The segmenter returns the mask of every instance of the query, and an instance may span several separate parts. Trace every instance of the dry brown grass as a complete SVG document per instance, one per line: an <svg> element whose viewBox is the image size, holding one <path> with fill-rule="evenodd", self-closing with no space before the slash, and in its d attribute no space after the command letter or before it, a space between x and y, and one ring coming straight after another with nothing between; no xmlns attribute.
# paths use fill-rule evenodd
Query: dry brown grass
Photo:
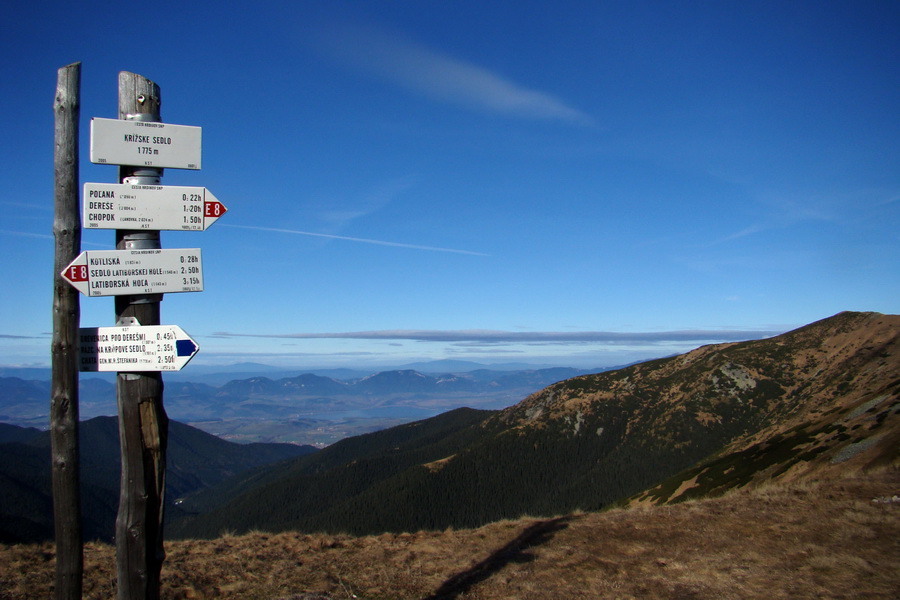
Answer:
<svg viewBox="0 0 900 600"><path fill-rule="evenodd" d="M733 492L721 498L688 502L680 505L500 522L476 529L361 537L289 533L224 536L215 540L169 542L162 578L163 597L171 600L212 598L258 600L323 597L328 598L461 600L536 599L814 599L896 599L900 588L900 502L872 502L900 493L900 470L884 469L878 472L813 483L774 484L755 490ZM52 544L0 546L0 600L46 599L52 597L54 558ZM85 550L85 599L113 598L115 593L114 547L90 543Z"/></svg>

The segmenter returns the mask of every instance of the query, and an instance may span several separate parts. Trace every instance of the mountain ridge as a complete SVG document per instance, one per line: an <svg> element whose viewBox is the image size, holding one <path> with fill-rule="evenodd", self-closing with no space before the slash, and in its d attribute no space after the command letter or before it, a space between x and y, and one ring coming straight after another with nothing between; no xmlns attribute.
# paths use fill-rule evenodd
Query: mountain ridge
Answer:
<svg viewBox="0 0 900 600"><path fill-rule="evenodd" d="M691 485L676 478L693 467L712 461L721 469L710 467L696 494L715 493L787 474L798 478L824 469L843 452L854 452L853 461L892 462L896 457L900 385L900 316L871 313L842 313L796 330L765 340L708 345L678 356L650 361L615 371L574 377L551 385L515 405L447 434L469 442L440 454L434 444L418 464L402 468L391 453L411 457L425 448L393 440L394 429L381 434L382 445L376 456L358 456L336 465L315 464L344 448L340 442L318 456L301 459L307 468L268 482L265 491L244 490L228 504L179 524L176 529L186 535L214 536L223 528L240 532L258 527L267 530L346 531L355 534L475 526L499 519L605 509L664 483L686 489ZM290 505L290 490L313 489L330 476L344 476L347 468L359 470L363 460L370 473L382 473L367 487L324 498L311 498L307 505L325 508L269 511L261 522L248 519L248 511L267 502ZM729 478L751 452L747 476ZM644 501L670 499L662 491Z"/></svg>

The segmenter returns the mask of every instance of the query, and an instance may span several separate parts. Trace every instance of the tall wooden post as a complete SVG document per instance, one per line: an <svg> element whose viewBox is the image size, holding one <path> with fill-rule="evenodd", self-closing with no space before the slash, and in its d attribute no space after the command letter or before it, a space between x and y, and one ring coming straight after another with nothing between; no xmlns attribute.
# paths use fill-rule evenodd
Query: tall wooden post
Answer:
<svg viewBox="0 0 900 600"><path fill-rule="evenodd" d="M54 105L55 123L54 149L55 209L53 229L55 241L53 316L53 333L51 345L52 373L50 418L51 424L52 481L56 546L57 551L55 593L57 600L79 600L82 594L83 552L80 495L78 433L79 411L78 382L78 333L80 314L79 292L59 275L80 254L81 232L79 209L79 131L81 63L74 63L59 69Z"/></svg>
<svg viewBox="0 0 900 600"><path fill-rule="evenodd" d="M163 406L163 384L160 372L119 373L117 377L117 395L122 466L119 510L116 525L118 600L159 599L160 571L164 560L163 533L165 474L168 419ZM122 71L119 75L119 118L160 122L160 89L157 84L137 74ZM115 296L115 306L117 321L133 317L142 325L160 325L160 294L135 296ZM159 231L116 230L117 249L145 249L160 248ZM124 166L119 171L121 183L159 185L162 169Z"/></svg>

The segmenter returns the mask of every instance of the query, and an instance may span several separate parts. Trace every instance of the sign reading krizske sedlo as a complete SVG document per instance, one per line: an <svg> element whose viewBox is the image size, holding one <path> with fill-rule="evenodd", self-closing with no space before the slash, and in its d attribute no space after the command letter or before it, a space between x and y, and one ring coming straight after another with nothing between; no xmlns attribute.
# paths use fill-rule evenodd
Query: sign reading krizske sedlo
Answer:
<svg viewBox="0 0 900 600"><path fill-rule="evenodd" d="M228 210L207 188L196 187L119 184L85 183L83 190L83 223L85 228L145 230L186 230L201 231L206 229Z"/></svg>
<svg viewBox="0 0 900 600"><path fill-rule="evenodd" d="M138 166L146 166L158 168L174 168L200 170L201 166L202 127L177 125L165 123L114 119L93 118L91 122L90 159L92 163Z"/></svg>
<svg viewBox="0 0 900 600"><path fill-rule="evenodd" d="M146 249L91 251L82 252L60 275L82 293L89 296L106 296L203 291L203 281L201 252L199 248L186 249Z"/></svg>
<svg viewBox="0 0 900 600"><path fill-rule="evenodd" d="M153 371L177 371L189 362L199 349L197 344L178 325L168 325L146 326L124 326L84 328L79 329L79 371L115 371L130 372Z"/></svg>

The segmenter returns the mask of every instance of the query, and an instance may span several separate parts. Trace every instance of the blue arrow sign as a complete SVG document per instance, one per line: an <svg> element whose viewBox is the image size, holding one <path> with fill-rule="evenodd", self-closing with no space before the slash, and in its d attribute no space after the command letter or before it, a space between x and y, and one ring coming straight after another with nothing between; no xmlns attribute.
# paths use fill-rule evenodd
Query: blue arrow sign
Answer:
<svg viewBox="0 0 900 600"><path fill-rule="evenodd" d="M191 338L181 339L176 340L176 355L180 357L187 356L193 356L199 348L195 342Z"/></svg>

